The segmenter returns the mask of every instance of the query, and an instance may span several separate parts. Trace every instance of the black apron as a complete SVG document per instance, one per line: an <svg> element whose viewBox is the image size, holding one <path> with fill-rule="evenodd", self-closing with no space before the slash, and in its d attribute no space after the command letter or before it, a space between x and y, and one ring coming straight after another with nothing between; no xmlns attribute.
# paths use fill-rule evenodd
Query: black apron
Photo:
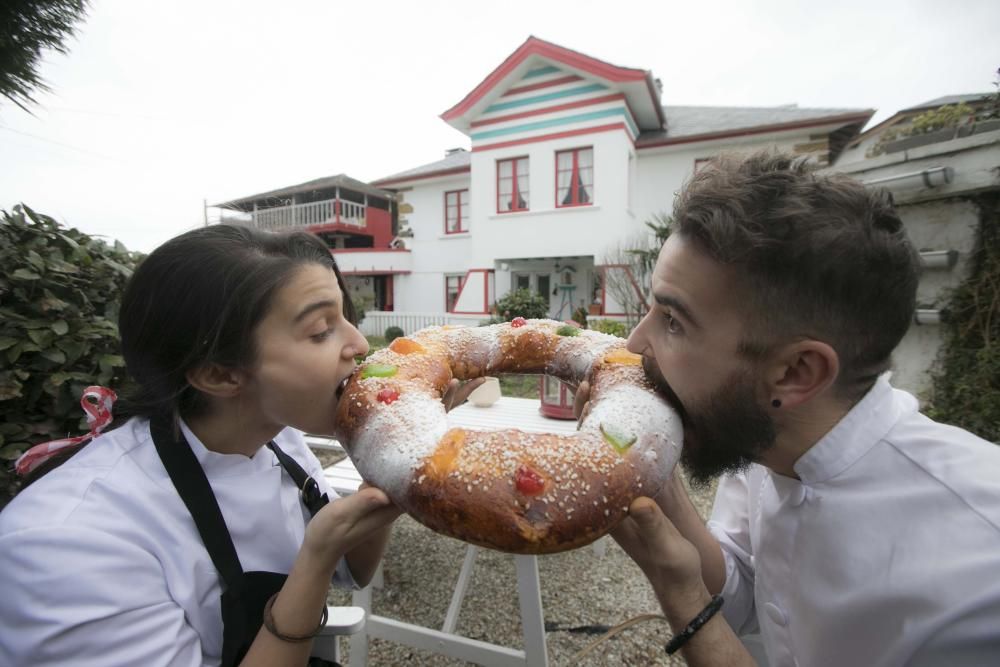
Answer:
<svg viewBox="0 0 1000 667"><path fill-rule="evenodd" d="M258 571L244 572L224 519L204 471L183 435L170 419L152 418L150 428L154 444L170 478L194 520L198 531L222 580L221 612L223 625L222 667L236 667L245 655L261 627L264 606L269 598L280 590L288 574ZM284 470L289 474L301 491L302 500L313 516L329 501L328 496L321 493L318 485L293 458L287 455L273 441L268 444ZM335 664L313 657L308 664L316 667Z"/></svg>

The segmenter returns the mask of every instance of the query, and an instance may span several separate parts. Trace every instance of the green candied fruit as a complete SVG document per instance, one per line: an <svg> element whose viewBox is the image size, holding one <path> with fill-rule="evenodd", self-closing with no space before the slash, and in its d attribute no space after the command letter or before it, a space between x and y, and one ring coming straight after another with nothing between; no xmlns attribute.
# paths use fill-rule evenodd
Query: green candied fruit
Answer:
<svg viewBox="0 0 1000 667"><path fill-rule="evenodd" d="M615 448L618 453L623 454L637 441L636 435L627 434L617 430L612 427L608 427L601 423L600 430L605 440Z"/></svg>
<svg viewBox="0 0 1000 667"><path fill-rule="evenodd" d="M385 378L394 376L397 372L398 368L394 365L382 364L371 364L364 367L361 372L361 379L366 379L374 377Z"/></svg>
<svg viewBox="0 0 1000 667"><path fill-rule="evenodd" d="M562 336L571 337L579 335L580 329L576 327L569 325L563 325L558 327L556 331L556 335Z"/></svg>

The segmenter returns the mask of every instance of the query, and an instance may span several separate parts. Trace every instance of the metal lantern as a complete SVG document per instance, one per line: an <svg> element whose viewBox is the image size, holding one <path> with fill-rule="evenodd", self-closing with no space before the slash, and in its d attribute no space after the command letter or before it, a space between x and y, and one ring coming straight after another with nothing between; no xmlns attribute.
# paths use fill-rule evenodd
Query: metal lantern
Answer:
<svg viewBox="0 0 1000 667"><path fill-rule="evenodd" d="M545 375L540 378L539 390L541 399L540 413L544 416L557 419L571 420L575 419L573 408L575 395L572 389L557 378Z"/></svg>

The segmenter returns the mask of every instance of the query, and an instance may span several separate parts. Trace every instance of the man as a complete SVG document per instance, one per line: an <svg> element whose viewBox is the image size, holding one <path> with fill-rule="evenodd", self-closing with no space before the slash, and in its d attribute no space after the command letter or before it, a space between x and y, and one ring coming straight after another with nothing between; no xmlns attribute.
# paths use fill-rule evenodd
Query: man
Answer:
<svg viewBox="0 0 1000 667"><path fill-rule="evenodd" d="M653 308L629 337L628 349L641 354L647 373L681 413L685 428L682 462L696 484L722 474L711 519L705 527L677 477L655 500L638 498L614 536L649 578L676 636L690 635L681 649L690 665L753 665L736 636L760 632L769 662L774 666L963 665L1000 664L1000 448L959 429L934 422L918 413L915 398L888 385L890 355L912 322L920 262L889 199L843 176L819 176L802 163L778 155L758 154L745 159L721 158L695 176L675 203L673 232L662 248L652 279ZM722 594L722 612L711 617L713 594Z"/></svg>

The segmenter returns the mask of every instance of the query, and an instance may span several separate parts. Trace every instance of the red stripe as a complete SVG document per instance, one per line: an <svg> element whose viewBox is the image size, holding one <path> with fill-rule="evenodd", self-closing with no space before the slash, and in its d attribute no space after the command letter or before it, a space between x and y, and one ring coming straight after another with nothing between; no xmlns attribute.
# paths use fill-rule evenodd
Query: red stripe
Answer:
<svg viewBox="0 0 1000 667"><path fill-rule="evenodd" d="M472 151L476 152L550 140L569 137L602 132L619 129L624 130L628 135L628 129L624 123L614 123L606 125L584 128L539 136L523 139L473 147Z"/></svg>
<svg viewBox="0 0 1000 667"><path fill-rule="evenodd" d="M588 99L565 103L531 111L526 111L490 119L475 121L470 123L470 127L476 127L529 117L546 114L619 100L624 100L624 93L616 93L596 98Z"/></svg>
<svg viewBox="0 0 1000 667"><path fill-rule="evenodd" d="M569 75L555 79L510 89L500 97L505 97L522 93L572 82L582 80L582 78L576 75Z"/></svg>

